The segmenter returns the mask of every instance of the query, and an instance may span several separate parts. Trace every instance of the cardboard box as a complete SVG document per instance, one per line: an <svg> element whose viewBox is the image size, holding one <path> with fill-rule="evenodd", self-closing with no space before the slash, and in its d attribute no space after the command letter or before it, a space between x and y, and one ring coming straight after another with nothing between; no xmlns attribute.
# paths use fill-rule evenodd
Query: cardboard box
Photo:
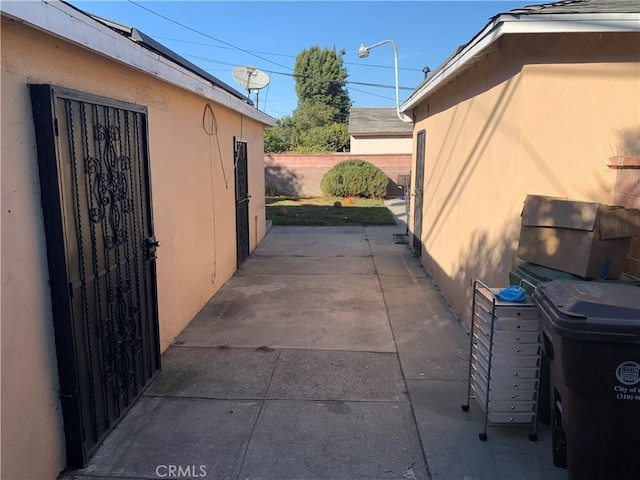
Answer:
<svg viewBox="0 0 640 480"><path fill-rule="evenodd" d="M640 210L606 205L593 202L581 202L558 198L533 195L528 195L523 209L519 242L517 254L520 259L587 278L616 278L620 276L629 250L632 236L640 234Z"/></svg>

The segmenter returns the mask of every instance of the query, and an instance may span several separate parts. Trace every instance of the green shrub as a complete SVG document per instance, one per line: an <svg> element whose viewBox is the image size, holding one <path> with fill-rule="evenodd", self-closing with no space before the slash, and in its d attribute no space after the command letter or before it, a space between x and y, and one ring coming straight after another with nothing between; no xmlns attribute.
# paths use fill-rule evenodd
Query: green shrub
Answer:
<svg viewBox="0 0 640 480"><path fill-rule="evenodd" d="M325 195L345 197L383 198L386 193L389 180L387 176L378 168L372 164L363 160L356 159L343 161L337 164L324 175L320 185L322 190Z"/></svg>

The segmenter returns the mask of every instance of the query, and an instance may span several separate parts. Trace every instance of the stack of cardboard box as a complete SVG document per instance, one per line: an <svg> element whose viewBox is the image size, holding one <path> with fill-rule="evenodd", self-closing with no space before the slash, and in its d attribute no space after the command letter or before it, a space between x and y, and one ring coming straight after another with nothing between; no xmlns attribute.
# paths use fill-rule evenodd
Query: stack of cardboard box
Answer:
<svg viewBox="0 0 640 480"><path fill-rule="evenodd" d="M630 246L632 236L640 234L640 210L608 205L592 202L573 201L561 198L533 195L528 195L523 209L519 242L517 254L520 259L588 279L615 279L621 275Z"/></svg>

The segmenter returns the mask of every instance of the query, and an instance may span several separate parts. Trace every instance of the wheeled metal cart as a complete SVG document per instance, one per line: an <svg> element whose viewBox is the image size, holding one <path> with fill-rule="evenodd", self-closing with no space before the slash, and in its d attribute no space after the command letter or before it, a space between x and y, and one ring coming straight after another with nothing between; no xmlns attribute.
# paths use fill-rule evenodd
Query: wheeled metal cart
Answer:
<svg viewBox="0 0 640 480"><path fill-rule="evenodd" d="M464 411L469 411L471 397L475 398L484 412L484 429L479 435L480 440L486 441L488 426L506 426L531 427L530 440L537 441L537 423L538 393L541 359L541 346L539 340L538 315L536 305L528 295L524 302L510 302L501 300L495 295L502 289L489 287L477 279L474 283L471 325L467 403L461 406Z"/></svg>

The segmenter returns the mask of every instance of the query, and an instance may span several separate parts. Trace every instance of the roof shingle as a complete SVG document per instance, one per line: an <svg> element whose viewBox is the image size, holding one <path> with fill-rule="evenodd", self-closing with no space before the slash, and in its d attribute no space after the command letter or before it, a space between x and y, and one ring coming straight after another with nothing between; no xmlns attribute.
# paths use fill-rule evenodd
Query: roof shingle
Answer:
<svg viewBox="0 0 640 480"><path fill-rule="evenodd" d="M640 1L636 0L563 0L555 2L532 5L514 9L505 13L512 14L567 14L590 13L640 13Z"/></svg>
<svg viewBox="0 0 640 480"><path fill-rule="evenodd" d="M368 134L391 133L403 133L412 132L413 128L413 124L403 122L399 119L395 108L351 108L349 117L348 132L351 134Z"/></svg>

